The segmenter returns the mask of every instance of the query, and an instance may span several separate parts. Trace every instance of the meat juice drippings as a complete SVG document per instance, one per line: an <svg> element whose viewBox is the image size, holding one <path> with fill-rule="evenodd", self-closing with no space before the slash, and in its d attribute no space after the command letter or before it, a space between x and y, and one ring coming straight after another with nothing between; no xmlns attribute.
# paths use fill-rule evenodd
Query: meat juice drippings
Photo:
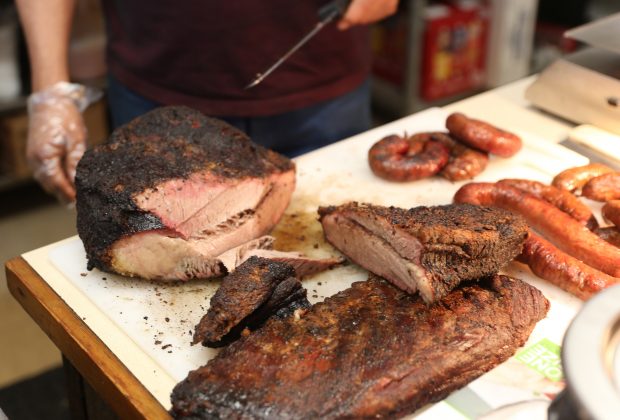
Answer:
<svg viewBox="0 0 620 420"><path fill-rule="evenodd" d="M325 241L323 231L316 212L294 212L285 214L270 235L276 238L274 245L275 249L283 251L296 251L304 253L309 256L313 256L317 254L317 250L322 250L327 251L333 255L337 254L332 246Z"/></svg>

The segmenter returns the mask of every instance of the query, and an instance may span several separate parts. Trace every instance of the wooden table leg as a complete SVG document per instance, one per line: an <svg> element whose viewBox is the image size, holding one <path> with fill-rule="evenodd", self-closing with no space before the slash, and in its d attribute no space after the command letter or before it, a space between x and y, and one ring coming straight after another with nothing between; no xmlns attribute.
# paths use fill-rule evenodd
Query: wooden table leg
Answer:
<svg viewBox="0 0 620 420"><path fill-rule="evenodd" d="M67 395L69 403L69 407L72 420L118 420L119 418L80 374L71 363L68 359L63 356L63 364L66 380Z"/></svg>

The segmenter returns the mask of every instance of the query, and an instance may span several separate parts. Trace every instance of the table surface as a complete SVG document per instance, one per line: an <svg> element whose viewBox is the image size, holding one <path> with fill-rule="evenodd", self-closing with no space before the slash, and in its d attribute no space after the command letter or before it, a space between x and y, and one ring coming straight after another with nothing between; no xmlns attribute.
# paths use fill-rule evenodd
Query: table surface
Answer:
<svg viewBox="0 0 620 420"><path fill-rule="evenodd" d="M178 373L162 370L159 362L145 355L144 345L137 339L128 341L116 318L97 315L105 303L84 299L83 292L77 288L63 287L61 294L57 285L67 283L67 271L44 256L53 248L73 246L77 238L68 239L13 259L6 264L9 288L15 297L64 354L116 412L127 418L168 418L166 401L171 387L178 379ZM540 157L548 153L564 153L561 148L552 145L565 139L573 125L530 108L522 98L522 92L532 79L528 78L447 106L441 113L459 111L501 126L527 129L527 137L531 139L528 145ZM406 126L409 121L425 120L416 114L361 135L302 157L297 161L302 190L305 179L316 177L303 174L304 169L333 158L333 152L347 152L347 147L351 149L351 157L367 137L377 138L382 133L388 133ZM444 204L432 198L436 182L416 197L392 204ZM364 182L379 183L383 193L391 191L397 195L402 192L402 184L395 186L372 179L371 175ZM569 296L560 296L563 310L572 312L581 304ZM306 190L304 194L313 194L328 202L336 196L330 197L330 192ZM579 162L579 157L568 153L564 157L571 163ZM354 272L349 282L359 279L360 272ZM540 166L532 169L534 175L543 170ZM384 194L373 202L385 201ZM368 194L361 194L359 198L368 200ZM340 186L345 189L350 186L345 182ZM361 169L345 167L351 172ZM333 164L337 164L341 158L336 158ZM542 283L541 290L549 287ZM492 169L488 177L494 177ZM333 290L325 290L327 296ZM424 115L434 114L432 110Z"/></svg>

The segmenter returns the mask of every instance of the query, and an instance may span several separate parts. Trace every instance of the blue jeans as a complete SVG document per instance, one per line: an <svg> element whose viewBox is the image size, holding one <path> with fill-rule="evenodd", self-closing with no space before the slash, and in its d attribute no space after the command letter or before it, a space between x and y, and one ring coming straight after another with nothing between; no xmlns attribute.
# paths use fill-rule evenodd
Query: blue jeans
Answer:
<svg viewBox="0 0 620 420"><path fill-rule="evenodd" d="M370 102L370 87L367 80L358 88L342 96L306 108L268 117L218 117L248 134L253 141L290 157L294 157L369 129L371 125ZM108 99L113 127L116 128L161 105L136 94L110 75L108 81Z"/></svg>

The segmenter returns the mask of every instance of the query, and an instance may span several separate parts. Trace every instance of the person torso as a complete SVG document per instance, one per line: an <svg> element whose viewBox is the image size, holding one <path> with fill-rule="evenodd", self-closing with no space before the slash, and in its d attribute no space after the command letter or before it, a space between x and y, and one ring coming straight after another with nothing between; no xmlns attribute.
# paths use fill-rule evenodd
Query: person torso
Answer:
<svg viewBox="0 0 620 420"><path fill-rule="evenodd" d="M339 31L332 22L258 86L250 90L243 89L259 72L263 71L308 32L317 23L317 11L327 1L321 0L103 0L108 30L108 63L110 71L127 86L142 95L163 104L183 104L192 106L212 115L258 116L276 114L303 107L337 96L353 89L365 80L369 72L370 56L367 28L358 27L347 31Z"/></svg>

